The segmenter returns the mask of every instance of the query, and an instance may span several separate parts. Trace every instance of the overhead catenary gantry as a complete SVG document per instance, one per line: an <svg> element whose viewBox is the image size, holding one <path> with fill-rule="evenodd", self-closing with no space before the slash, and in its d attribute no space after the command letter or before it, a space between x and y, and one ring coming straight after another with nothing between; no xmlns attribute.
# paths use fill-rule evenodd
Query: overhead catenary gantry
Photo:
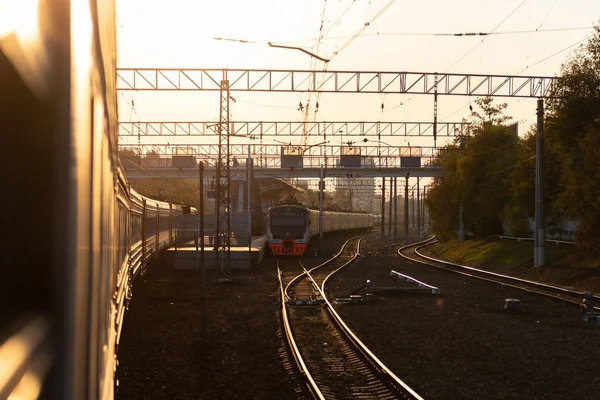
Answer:
<svg viewBox="0 0 600 400"><path fill-rule="evenodd" d="M522 97L537 98L547 96L558 77L443 73L376 71L322 71L300 70L245 69L159 68L117 68L117 90L135 90L139 91L152 90L184 90L220 91L222 80L229 79L229 91L306 92L335 93L427 94L466 96Z"/></svg>
<svg viewBox="0 0 600 400"><path fill-rule="evenodd" d="M323 145L311 147L298 153L295 146L282 146L278 144L229 144L229 156L237 159L240 167L245 167L248 156L252 159L256 168L277 170L269 173L279 174L291 169L297 170L295 176L302 177L302 170L308 168L316 168L323 165L332 170L350 168L376 168L384 172L388 168L411 167L411 168L428 167L441 149L423 146L382 146L377 143L367 144L361 142L359 146L353 145ZM218 144L197 144L173 145L166 142L151 145L123 144L118 147L124 150L133 150L131 154L139 152L143 155L126 155L122 157L125 168L136 168L133 164L150 171L154 168L195 168L195 161L203 161L205 166L210 167L219 165L223 151ZM183 160L184 164L179 163L174 160ZM185 150L189 155L182 156Z"/></svg>
<svg viewBox="0 0 600 400"><path fill-rule="evenodd" d="M288 121L229 121L229 131L230 135L251 140L278 136L301 137L302 135L317 136L327 138L342 135L346 137L355 137L359 136L368 137L412 137L433 136L435 131L438 136L453 137L465 133L470 127L470 122L437 122L436 127L434 122L365 121L319 121L310 122ZM119 136L123 138L131 137L138 138L142 137L173 136L183 137L196 136L215 135L215 121L139 121L135 122L119 122Z"/></svg>
<svg viewBox="0 0 600 400"><path fill-rule="evenodd" d="M437 99L439 95L515 97L538 98L538 120L543 118L543 98L551 95L553 86L560 78L555 77L475 74L375 71L330 71L296 70L197 68L188 69L174 68L117 68L117 90L212 91L222 91L222 80L229 80L228 89L233 92L241 91L341 93L419 94L434 95L434 126L433 130L434 148L437 134ZM544 191L541 181L544 171L542 161L536 163L536 245L534 265L539 266L545 265L545 214L543 205ZM543 141L541 137L543 124L538 122L536 154L538 160L542 159Z"/></svg>

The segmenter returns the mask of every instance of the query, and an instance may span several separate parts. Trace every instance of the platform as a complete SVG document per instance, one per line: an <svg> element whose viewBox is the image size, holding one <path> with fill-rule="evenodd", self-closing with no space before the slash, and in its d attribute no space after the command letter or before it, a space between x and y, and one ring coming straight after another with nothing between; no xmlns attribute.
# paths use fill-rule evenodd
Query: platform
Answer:
<svg viewBox="0 0 600 400"><path fill-rule="evenodd" d="M200 256L197 252L195 246L189 246L167 249L166 254L166 260L168 268L181 269L195 269L203 266L206 269L212 269L220 267L220 260L217 260L213 245L205 245L204 258L203 265L198 265L197 260ZM252 237L251 248L247 246L231 246L230 264L229 269L248 269L260 264L264 256L266 241L266 236ZM227 259L225 259L224 263L228 263Z"/></svg>

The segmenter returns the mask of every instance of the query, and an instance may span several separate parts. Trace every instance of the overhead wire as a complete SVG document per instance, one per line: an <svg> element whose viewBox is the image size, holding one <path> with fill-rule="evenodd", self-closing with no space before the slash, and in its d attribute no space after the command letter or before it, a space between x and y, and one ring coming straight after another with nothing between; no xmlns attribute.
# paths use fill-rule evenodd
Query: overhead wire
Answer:
<svg viewBox="0 0 600 400"><path fill-rule="evenodd" d="M357 38L362 35L365 30L369 28L369 26L375 22L381 15L383 15L396 0L390 0L372 19L365 23L363 27L356 33L336 51L333 54L330 58L330 61L340 53L352 43Z"/></svg>
<svg viewBox="0 0 600 400"><path fill-rule="evenodd" d="M310 113L310 102L312 98L314 92L313 82L311 79L309 82L309 92L307 96L307 100L304 106L304 122L310 122L313 118L315 116ZM324 0L320 23L318 37L316 45L315 43L316 49L315 54L319 55L320 45L322 43L324 23L325 23L327 0ZM316 71L316 67L318 62L317 58L311 57L310 63L311 67L311 70ZM320 96L320 91L316 95L316 103L314 106L316 111L318 111ZM302 140L302 143L305 147L308 143L308 137L304 133ZM329 61L324 62L323 71L324 73L326 69ZM302 109L302 103L300 103L299 109ZM314 83L316 86L316 81Z"/></svg>
<svg viewBox="0 0 600 400"><path fill-rule="evenodd" d="M484 42L487 37L493 33L507 20L522 6L529 0L524 0L514 9L498 24L490 31L488 35L484 36L482 40L480 41L463 55L449 67L444 71L445 73L465 58L469 54ZM392 107L392 111L402 105L402 101L401 103L393 108ZM414 97L412 96L406 101L409 101Z"/></svg>
<svg viewBox="0 0 600 400"><path fill-rule="evenodd" d="M547 12L544 18L536 30L537 31L541 28L548 18L551 12L554 8L557 2L557 0L554 0L554 1Z"/></svg>
<svg viewBox="0 0 600 400"><path fill-rule="evenodd" d="M583 41L589 40L590 36L586 34L586 37L554 53L530 65L516 73L516 75L517 75L532 67L541 63L557 55L574 47L579 44L585 42Z"/></svg>
<svg viewBox="0 0 600 400"><path fill-rule="evenodd" d="M526 34L561 32L583 30L588 30L594 28L590 26L584 27L555 28L547 29L523 30L492 32L447 32L443 33L425 32L389 32L367 33L361 34L362 37L381 36L412 36L435 37L473 37L482 36L503 35ZM315 39L299 39L277 42L275 43L285 44L289 44L307 42L313 41ZM331 36L322 38L324 41L346 39L352 38L354 36Z"/></svg>
<svg viewBox="0 0 600 400"><path fill-rule="evenodd" d="M489 35L485 35L483 39L470 49L464 54L455 62L449 67L444 71L446 72L452 68L461 61L469 54L478 47L486 40ZM490 31L490 34L494 32L528 1L529 0L524 0L515 8L498 24Z"/></svg>
<svg viewBox="0 0 600 400"><path fill-rule="evenodd" d="M518 75L530 68L548 60L549 59L574 47L584 42L590 38L588 34L584 39L579 40L576 42L564 48L549 55L526 67L514 74L514 75ZM444 120L451 117L469 105L470 102L460 107L449 114L446 115L441 119ZM525 99L520 99L507 103L512 104L523 101Z"/></svg>
<svg viewBox="0 0 600 400"><path fill-rule="evenodd" d="M331 32L355 4L356 0L353 0L350 4L331 25L324 34L322 31L324 24L325 12L324 8L323 13L318 39L316 46L316 54L320 53L319 52L320 46L325 37ZM319 91L316 95L315 114L319 111L320 102L322 93ZM326 73L328 66L328 61L323 64L322 73ZM317 61L315 58L314 62L315 70Z"/></svg>

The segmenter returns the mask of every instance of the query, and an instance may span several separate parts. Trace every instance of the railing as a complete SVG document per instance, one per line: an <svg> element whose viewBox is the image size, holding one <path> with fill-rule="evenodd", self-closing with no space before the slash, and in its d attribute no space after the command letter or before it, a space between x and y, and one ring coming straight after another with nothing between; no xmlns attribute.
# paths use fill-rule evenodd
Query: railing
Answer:
<svg viewBox="0 0 600 400"><path fill-rule="evenodd" d="M534 238L530 237L517 237L501 235L495 235L495 237L497 237L501 239L505 239L521 241L534 241ZM551 239L545 239L546 242L549 242L557 244L575 244L575 242L573 241L567 241Z"/></svg>

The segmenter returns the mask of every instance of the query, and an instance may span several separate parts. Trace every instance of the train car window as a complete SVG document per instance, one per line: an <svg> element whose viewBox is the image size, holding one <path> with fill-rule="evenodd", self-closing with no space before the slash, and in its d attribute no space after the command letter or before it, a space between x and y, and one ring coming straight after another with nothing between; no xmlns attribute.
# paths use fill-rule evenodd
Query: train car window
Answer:
<svg viewBox="0 0 600 400"><path fill-rule="evenodd" d="M60 249L53 248L58 233L62 232L61 224L53 223L53 211L59 208L55 195L60 189L53 188L56 169L62 154L55 150L59 134L56 128L56 120L52 113L52 105L44 103L36 97L5 54L0 49L0 86L2 90L0 97L0 125L5 133L3 144L5 151L2 158L3 173L2 224L8 234L2 240L3 256L2 263L3 275L0 281L0 324L3 333L18 318L33 312L50 312L57 309L60 300L53 291L52 282L53 271L51 262L55 253L61 253ZM23 238L35 238L34 243Z"/></svg>

